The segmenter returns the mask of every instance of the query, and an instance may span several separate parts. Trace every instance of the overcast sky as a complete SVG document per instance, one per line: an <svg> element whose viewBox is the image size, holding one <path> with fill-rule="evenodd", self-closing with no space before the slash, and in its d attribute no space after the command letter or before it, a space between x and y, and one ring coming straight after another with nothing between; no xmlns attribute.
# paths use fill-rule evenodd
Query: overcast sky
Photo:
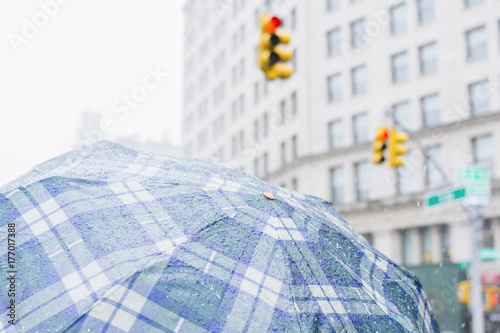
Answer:
<svg viewBox="0 0 500 333"><path fill-rule="evenodd" d="M30 170L33 166L82 144L77 138L76 132L82 124L81 115L84 111L99 112L106 122L97 128L88 140L95 140L101 136L111 140L116 137L136 135L143 140L163 140L165 131L170 133L170 140L174 143L179 143L180 139L182 84L182 53L183 33L182 0L105 0L31 0L15 1L0 1L0 186L18 176Z"/></svg>

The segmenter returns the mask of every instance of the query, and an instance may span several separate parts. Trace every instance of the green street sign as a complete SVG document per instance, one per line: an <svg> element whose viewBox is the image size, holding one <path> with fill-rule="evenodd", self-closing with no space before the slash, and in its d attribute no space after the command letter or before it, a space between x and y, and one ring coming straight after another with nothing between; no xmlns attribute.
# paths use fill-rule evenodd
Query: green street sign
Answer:
<svg viewBox="0 0 500 333"><path fill-rule="evenodd" d="M485 168L475 167L463 167L457 169L457 182L460 186L464 186L466 189L467 196L463 203L466 206L488 206L490 201L491 189L490 170Z"/></svg>
<svg viewBox="0 0 500 333"><path fill-rule="evenodd" d="M490 196L490 174L489 170L484 168L467 167L457 169L457 179L458 183L465 186L467 190L467 195L473 195Z"/></svg>
<svg viewBox="0 0 500 333"><path fill-rule="evenodd" d="M464 187L453 187L451 188L447 188L437 191L429 192L424 195L424 207L431 208L444 205L453 203L458 202L465 197L466 191Z"/></svg>
<svg viewBox="0 0 500 333"><path fill-rule="evenodd" d="M469 261L465 261L463 262L459 262L458 265L457 263L458 269L463 271L468 270L471 266L471 262Z"/></svg>
<svg viewBox="0 0 500 333"><path fill-rule="evenodd" d="M490 260L495 260L500 259L500 249L492 248L483 248L479 250L480 259L483 260L487 261Z"/></svg>

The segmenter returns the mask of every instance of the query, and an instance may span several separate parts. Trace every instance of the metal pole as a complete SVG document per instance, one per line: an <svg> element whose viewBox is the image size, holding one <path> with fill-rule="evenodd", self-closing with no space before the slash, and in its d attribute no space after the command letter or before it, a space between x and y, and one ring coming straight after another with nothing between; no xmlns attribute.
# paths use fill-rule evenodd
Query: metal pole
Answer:
<svg viewBox="0 0 500 333"><path fill-rule="evenodd" d="M471 306L472 322L473 333L484 333L484 320L482 296L479 262L480 262L479 253L480 233L483 215L483 209L479 207L465 207L468 213L471 231L472 254L471 267L471 298L472 302Z"/></svg>

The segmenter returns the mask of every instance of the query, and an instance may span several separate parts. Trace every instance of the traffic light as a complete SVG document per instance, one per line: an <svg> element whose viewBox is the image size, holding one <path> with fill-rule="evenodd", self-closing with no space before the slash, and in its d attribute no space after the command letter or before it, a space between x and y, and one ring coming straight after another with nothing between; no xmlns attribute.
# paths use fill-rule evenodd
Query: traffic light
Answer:
<svg viewBox="0 0 500 333"><path fill-rule="evenodd" d="M462 304L470 305L470 281L468 280L464 280L466 281L462 281L457 284L456 293L458 302Z"/></svg>
<svg viewBox="0 0 500 333"><path fill-rule="evenodd" d="M394 127L390 134L390 166L393 167L403 166L405 162L403 158L399 155L407 153L407 148L402 144L407 141L409 137L409 134L405 132L398 132Z"/></svg>
<svg viewBox="0 0 500 333"><path fill-rule="evenodd" d="M482 285L483 301L483 311L491 311L497 308L499 301L499 287L495 285ZM459 303L471 306L471 298L470 293L471 283L469 280L458 282L456 291L457 295L457 299Z"/></svg>
<svg viewBox="0 0 500 333"><path fill-rule="evenodd" d="M378 127L376 131L376 137L374 142L373 143L373 157L372 159L374 164L382 164L385 160L384 152L387 147L387 140L389 137L390 132L388 127Z"/></svg>
<svg viewBox="0 0 500 333"><path fill-rule="evenodd" d="M270 17L266 12L260 17L261 35L261 39L258 51L258 60L260 69L264 72L269 80L273 80L277 78L289 78L293 73L293 66L285 62L292 60L294 52L282 44L288 44L291 38L291 32L278 28L282 25L282 21L278 16Z"/></svg>
<svg viewBox="0 0 500 333"><path fill-rule="evenodd" d="M485 300L484 309L486 311L490 311L496 308L499 302L499 290L498 286L489 285L487 286L483 286L484 297L483 299Z"/></svg>

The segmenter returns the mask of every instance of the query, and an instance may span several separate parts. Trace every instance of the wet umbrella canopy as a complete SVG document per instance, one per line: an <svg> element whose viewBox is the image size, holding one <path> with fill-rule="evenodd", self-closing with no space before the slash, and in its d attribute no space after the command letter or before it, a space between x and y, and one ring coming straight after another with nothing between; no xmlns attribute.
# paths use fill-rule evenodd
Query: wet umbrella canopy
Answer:
<svg viewBox="0 0 500 333"><path fill-rule="evenodd" d="M87 155L81 159L83 151L75 151L42 164L26 175L0 189L1 260L3 288L0 298L0 330L31 332L73 331L110 332L268 332L437 332L438 328L420 284L415 277L374 249L344 221L329 202L273 186L214 160L175 158L137 152L108 142L100 142L87 149ZM15 266L8 266L7 228L15 229ZM15 298L7 295L8 283L5 279L15 267ZM8 324L12 298L15 305L15 326Z"/></svg>

